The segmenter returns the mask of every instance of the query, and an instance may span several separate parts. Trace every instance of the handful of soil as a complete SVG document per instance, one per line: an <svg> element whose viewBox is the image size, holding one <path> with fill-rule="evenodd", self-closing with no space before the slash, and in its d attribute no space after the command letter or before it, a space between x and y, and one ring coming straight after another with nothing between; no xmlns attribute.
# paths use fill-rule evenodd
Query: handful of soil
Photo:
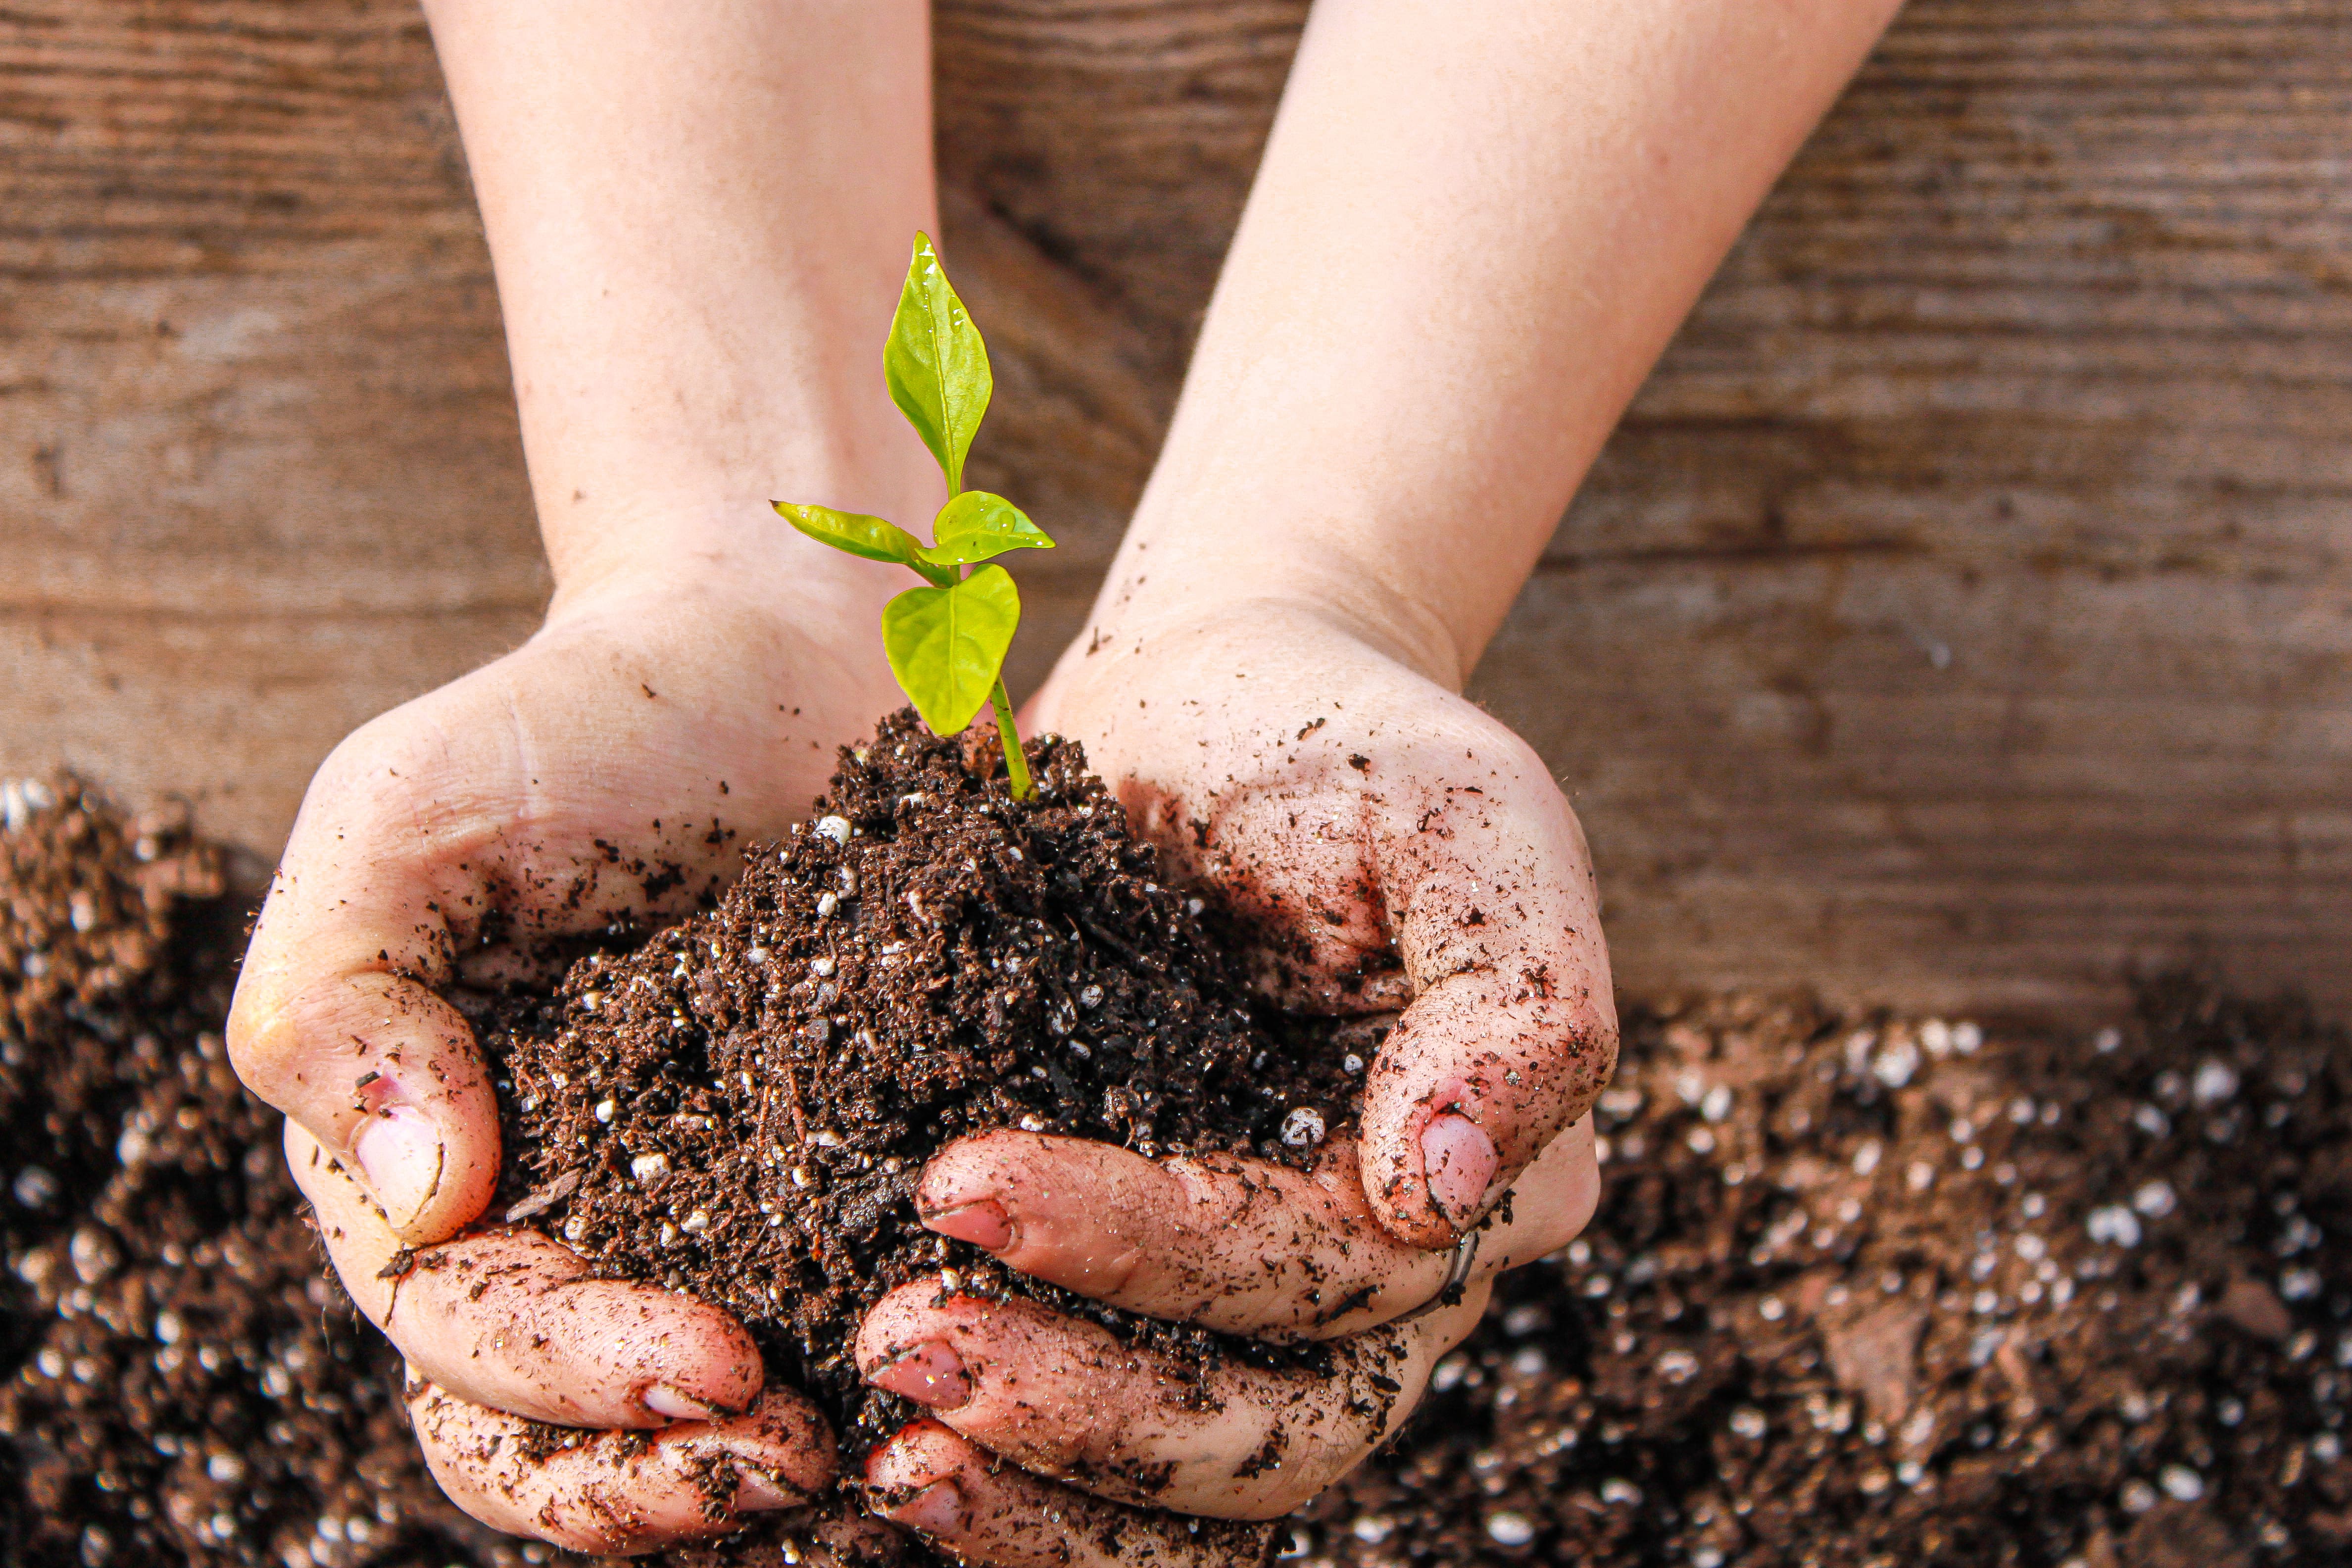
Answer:
<svg viewBox="0 0 2352 1568"><path fill-rule="evenodd" d="M551 998L484 1034L500 1067L510 1151L507 1216L544 1224L605 1271L696 1293L745 1322L778 1375L824 1407L852 1460L920 1412L861 1383L849 1348L863 1312L896 1284L942 1269L967 1294L1021 1293L1112 1327L1190 1369L1232 1355L1291 1365L1308 1355L1134 1318L1007 1272L981 1251L922 1229L911 1196L925 1159L957 1136L1008 1127L1119 1142L1146 1156L1223 1151L1304 1163L1353 1119L1362 1066L1323 1029L1262 1016L1200 900L1160 885L1155 858L1074 742L1049 737L1028 746L1036 795L1016 802L994 774L994 743L930 735L908 709L883 721L871 743L845 751L832 790L787 839L750 852L744 875L713 910L658 934L632 953L581 959Z"/></svg>

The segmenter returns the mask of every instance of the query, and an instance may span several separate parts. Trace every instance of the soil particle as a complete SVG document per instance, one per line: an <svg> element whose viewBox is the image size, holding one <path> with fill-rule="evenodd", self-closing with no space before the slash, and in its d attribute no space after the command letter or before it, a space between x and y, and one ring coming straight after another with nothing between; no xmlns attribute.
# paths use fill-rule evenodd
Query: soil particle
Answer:
<svg viewBox="0 0 2352 1568"><path fill-rule="evenodd" d="M485 1037L500 1068L514 1160L505 1212L557 1234L607 1272L688 1290L725 1307L750 1326L779 1377L812 1394L834 1421L850 1463L920 1412L861 1383L849 1350L863 1313L891 1287L944 1270L961 1295L1028 1295L1114 1329L1171 1362L1176 1399L1207 1398L1200 1379L1221 1358L1298 1366L1320 1358L1130 1317L1007 1273L981 1250L922 1228L911 1196L925 1159L961 1134L1003 1127L1117 1142L1144 1155L1235 1152L1303 1165L1329 1138L1349 1136L1360 1081L1326 1028L1267 1016L1248 991L1205 900L1160 884L1158 860L1073 743L1051 737L1030 744L1035 798L1024 804L975 767L963 738L936 738L907 709L851 751L804 828L748 852L744 875L713 909L624 953L588 956L568 970L551 1004L511 1007Z"/></svg>

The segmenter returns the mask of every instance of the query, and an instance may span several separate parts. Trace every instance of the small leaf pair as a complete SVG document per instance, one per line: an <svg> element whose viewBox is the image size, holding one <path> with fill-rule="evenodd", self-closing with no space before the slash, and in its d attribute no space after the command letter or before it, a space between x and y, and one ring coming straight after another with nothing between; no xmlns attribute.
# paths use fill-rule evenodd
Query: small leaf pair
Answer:
<svg viewBox="0 0 2352 1568"><path fill-rule="evenodd" d="M801 532L853 555L908 566L929 585L903 592L886 606L881 624L891 669L928 726L942 735L966 728L983 704L993 705L1014 795L1024 800L1034 794L1001 670L1021 613L1017 587L1001 565L974 566L1013 549L1053 548L1053 541L1003 497L961 488L963 463L992 395L992 380L983 342L925 236L919 235L883 357L889 394L936 458L947 480L950 499L935 517L929 546L887 520L811 505L777 502L774 510Z"/></svg>
<svg viewBox="0 0 2352 1568"><path fill-rule="evenodd" d="M1051 548L1054 542L1024 515L1002 498L985 491L964 491L950 500L934 520L935 543L927 547L908 531L884 519L811 505L777 502L774 509L801 531L851 554L908 566L937 584L955 580L955 568L981 562L1016 548Z"/></svg>

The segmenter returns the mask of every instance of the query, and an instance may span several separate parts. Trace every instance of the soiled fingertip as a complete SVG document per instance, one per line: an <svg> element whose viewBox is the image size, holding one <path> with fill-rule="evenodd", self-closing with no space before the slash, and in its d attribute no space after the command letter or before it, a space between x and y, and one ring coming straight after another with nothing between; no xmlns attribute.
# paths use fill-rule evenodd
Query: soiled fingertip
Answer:
<svg viewBox="0 0 2352 1568"><path fill-rule="evenodd" d="M779 1510L801 1506L808 1500L807 1495L783 1488L763 1471L739 1464L737 1487L730 1502L735 1512L744 1513Z"/></svg>
<svg viewBox="0 0 2352 1568"><path fill-rule="evenodd" d="M1478 1215L1499 1167L1499 1155L1492 1140L1476 1123L1458 1111L1447 1110L1430 1118L1420 1138L1423 1183L1432 1201L1455 1232L1465 1230Z"/></svg>
<svg viewBox="0 0 2352 1568"><path fill-rule="evenodd" d="M646 1388L639 1397L646 1409L656 1415L676 1421L707 1421L719 1418L724 1413L719 1409L665 1384L655 1384Z"/></svg>
<svg viewBox="0 0 2352 1568"><path fill-rule="evenodd" d="M405 1237L427 1212L440 1190L447 1163L446 1148L440 1130L424 1111L411 1105L390 1106L366 1118L352 1142L352 1153L362 1179L383 1211L388 1226Z"/></svg>
<svg viewBox="0 0 2352 1568"><path fill-rule="evenodd" d="M866 1462L864 1481L867 1505L876 1514L892 1522L935 1537L961 1534L970 1528L970 1505L956 1478L978 1452L971 1444L937 1421L914 1421L872 1452Z"/></svg>
<svg viewBox="0 0 2352 1568"><path fill-rule="evenodd" d="M924 1215L923 1225L937 1234L971 1243L994 1254L1003 1252L1013 1245L1017 1234L1013 1224L1003 1205L992 1199L983 1199L942 1212Z"/></svg>

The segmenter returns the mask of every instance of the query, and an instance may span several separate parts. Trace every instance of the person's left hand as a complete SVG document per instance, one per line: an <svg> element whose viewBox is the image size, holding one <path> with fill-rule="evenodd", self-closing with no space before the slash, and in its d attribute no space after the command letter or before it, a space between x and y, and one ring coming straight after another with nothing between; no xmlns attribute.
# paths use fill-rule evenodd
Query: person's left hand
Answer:
<svg viewBox="0 0 2352 1568"><path fill-rule="evenodd" d="M1158 614L1132 597L1064 660L1030 710L1033 726L1076 736L1175 880L1208 886L1259 930L1261 981L1287 1006L1338 1015L1396 1015L1368 1069L1360 1131L1306 1174L1244 1160L1146 1160L1104 1144L1000 1132L954 1144L928 1165L918 1200L931 1229L982 1246L1015 1268L1133 1311L1261 1338L1330 1340L1334 1370L1320 1377L1228 1367L1198 1390L1099 1330L1022 1303L982 1303L919 1281L877 1305L857 1347L865 1375L937 1413L868 1460L872 1505L980 1563L1129 1562L1145 1540L1169 1563L1223 1563L1247 1549L1204 1538L1196 1521L1126 1514L1135 1504L1231 1520L1278 1518L1352 1468L1410 1412L1435 1360L1474 1327L1495 1274L1559 1248L1590 1219L1599 1188L1587 1108L1614 1064L1615 1019L1586 847L1569 805L1525 742L1400 656L1412 638L1319 604L1196 591Z"/></svg>
<svg viewBox="0 0 2352 1568"><path fill-rule="evenodd" d="M1556 1251L1589 1221L1599 1193L1589 1119L1564 1131L1525 1173L1472 1250L1429 1252L1394 1241L1370 1214L1350 1145L1339 1143L1308 1173L1240 1158L1147 1160L1115 1145L1003 1131L959 1141L927 1165L916 1199L930 1229L982 1246L1011 1267L1133 1312L1268 1340L1328 1342L1323 1370L1276 1373L1230 1362L1201 1379L1088 1324L1022 1300L989 1301L950 1291L937 1276L899 1287L867 1314L856 1347L865 1378L933 1412L870 1455L865 1476L869 1508L971 1561L1001 1568L1196 1568L1264 1560L1265 1529L1203 1521L1278 1520L1353 1469L1412 1412L1437 1360L1475 1327L1496 1274Z"/></svg>

